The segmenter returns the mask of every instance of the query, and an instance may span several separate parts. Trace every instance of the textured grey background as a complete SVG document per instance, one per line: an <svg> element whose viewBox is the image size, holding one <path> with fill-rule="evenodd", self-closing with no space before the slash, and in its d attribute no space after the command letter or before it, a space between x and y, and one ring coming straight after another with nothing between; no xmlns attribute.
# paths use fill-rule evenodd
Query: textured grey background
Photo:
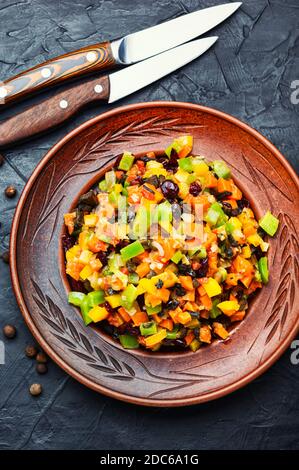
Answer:
<svg viewBox="0 0 299 470"><path fill-rule="evenodd" d="M118 402L92 392L73 380L51 362L49 374L38 378L31 360L24 358L23 349L33 340L23 321L15 301L10 283L8 266L0 262L0 327L9 321L18 327L18 338L12 341L5 341L6 363L0 366L0 449L159 449L299 449L299 367L290 363L291 349L264 375L243 389L218 401L185 409L148 409ZM120 102L121 104L152 100L165 100L188 101L212 106L232 114L257 129L272 141L298 170L298 149L299 107L290 103L291 82L299 78L299 0L245 0L241 10L232 18L215 30L221 36L216 47L194 63ZM196 9L221 3L225 0L22 0L0 0L0 78L4 79L46 59L100 40L114 38ZM34 168L49 148L70 130L82 122L104 111L108 106L87 109L63 128L26 144L4 152L6 162L0 169L0 220L2 224L0 242L1 253L8 248L10 226L17 200L6 200L2 192L8 184L15 184L20 192ZM39 380L44 386L44 395L34 400L28 393L29 384ZM28 106L28 101L6 110L1 110L0 120Z"/></svg>

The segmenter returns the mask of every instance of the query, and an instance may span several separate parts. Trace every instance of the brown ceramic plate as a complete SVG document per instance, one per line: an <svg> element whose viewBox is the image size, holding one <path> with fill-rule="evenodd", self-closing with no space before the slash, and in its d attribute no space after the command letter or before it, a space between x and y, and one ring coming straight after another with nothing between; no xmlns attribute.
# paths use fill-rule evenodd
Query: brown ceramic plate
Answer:
<svg viewBox="0 0 299 470"><path fill-rule="evenodd" d="M257 132L234 118L219 111L185 103L156 102L133 105L110 111L87 122L69 134L51 149L34 171L21 196L14 219L11 240L11 273L16 296L24 318L37 340L53 360L72 376L92 389L118 399L139 404L155 406L183 406L215 399L238 389L261 374L283 353L298 330L299 278L298 248L299 204L299 183L294 171L275 147ZM271 243L269 259L271 279L254 300L244 321L236 325L228 342L217 341L195 353L156 353L123 350L120 345L91 327L85 327L77 310L67 303L67 281L65 277L61 249L61 235L63 228L63 216L75 203L79 195L93 185L106 168L126 149L135 153L164 149L175 136L190 133L194 136L194 151L210 159L221 158L231 166L235 178L259 217L268 209L280 218L280 229Z"/></svg>

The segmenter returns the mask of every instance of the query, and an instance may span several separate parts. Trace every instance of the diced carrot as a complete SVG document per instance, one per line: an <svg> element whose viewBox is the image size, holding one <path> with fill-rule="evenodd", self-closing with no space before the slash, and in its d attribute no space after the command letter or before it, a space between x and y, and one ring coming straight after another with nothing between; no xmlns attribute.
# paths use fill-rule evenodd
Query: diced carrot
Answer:
<svg viewBox="0 0 299 470"><path fill-rule="evenodd" d="M74 280L79 281L80 277L80 272L83 270L84 266L85 265L76 261L68 261L67 264L66 269L66 273L74 279Z"/></svg>
<svg viewBox="0 0 299 470"><path fill-rule="evenodd" d="M155 295L158 299L162 300L162 302L168 302L170 296L170 292L169 290L165 288L160 288L162 289L157 289Z"/></svg>
<svg viewBox="0 0 299 470"><path fill-rule="evenodd" d="M252 293L257 289L262 287L262 283L261 283L257 281L253 280L250 285L249 288L245 289L247 290L245 291L246 295L250 295Z"/></svg>
<svg viewBox="0 0 299 470"><path fill-rule="evenodd" d="M217 252L212 252L211 250L208 254L208 261L209 271L208 275L212 277L218 270L218 256Z"/></svg>
<svg viewBox="0 0 299 470"><path fill-rule="evenodd" d="M188 291L185 295L181 297L182 299L182 300L194 302L195 300L195 289L192 291Z"/></svg>
<svg viewBox="0 0 299 470"><path fill-rule="evenodd" d="M193 291L194 287L193 285L192 278L191 276L179 276L180 284L181 282L182 287L186 289L186 290Z"/></svg>
<svg viewBox="0 0 299 470"><path fill-rule="evenodd" d="M178 154L179 158L184 158L188 156L192 149L192 146L186 145L185 145L182 150L181 149L179 153Z"/></svg>
<svg viewBox="0 0 299 470"><path fill-rule="evenodd" d="M115 173L116 179L120 180L124 174L125 173L121 170L116 170Z"/></svg>
<svg viewBox="0 0 299 470"><path fill-rule="evenodd" d="M163 321L162 320L159 316L160 315L155 314L151 316L153 317L153 318L157 324L159 324Z"/></svg>
<svg viewBox="0 0 299 470"><path fill-rule="evenodd" d="M232 208L233 209L237 209L238 207L237 201L233 199L229 199L231 200L224 200L221 202L225 202L230 204Z"/></svg>
<svg viewBox="0 0 299 470"><path fill-rule="evenodd" d="M220 338L225 340L229 335L229 334L222 324L218 322L214 322L213 325L214 333L218 335Z"/></svg>
<svg viewBox="0 0 299 470"><path fill-rule="evenodd" d="M210 310L212 307L212 301L210 297L205 293L205 295L201 296L200 295L200 300L203 306L204 306L206 310Z"/></svg>
<svg viewBox="0 0 299 470"><path fill-rule="evenodd" d="M202 312L201 310L200 317L205 319L209 319L209 312L207 310L203 310Z"/></svg>
<svg viewBox="0 0 299 470"><path fill-rule="evenodd" d="M101 251L106 251L108 246L108 244L100 240L94 235L88 240L87 245L88 243L88 247L93 253L97 253Z"/></svg>
<svg viewBox="0 0 299 470"><path fill-rule="evenodd" d="M131 321L131 317L130 316L127 312L123 307L120 307L118 310L118 312L121 316L125 322L127 322Z"/></svg>
<svg viewBox="0 0 299 470"><path fill-rule="evenodd" d="M242 193L238 187L234 184L232 184L232 195L227 198L230 199L241 200L242 198Z"/></svg>
<svg viewBox="0 0 299 470"><path fill-rule="evenodd" d="M185 336L184 340L187 346L191 345L190 344L193 340L195 336L193 332L194 331L189 331L187 335Z"/></svg>
<svg viewBox="0 0 299 470"><path fill-rule="evenodd" d="M132 317L133 322L135 326L140 326L140 324L148 321L148 314L147 316L146 312L138 311Z"/></svg>
<svg viewBox="0 0 299 470"><path fill-rule="evenodd" d="M134 258L140 261L142 261L149 256L149 252L148 251L144 251L144 252Z"/></svg>
<svg viewBox="0 0 299 470"><path fill-rule="evenodd" d="M174 323L178 323L179 322L177 318L178 314L182 312L182 309L179 307L177 307L177 308L173 310L169 310L169 312L168 312Z"/></svg>
<svg viewBox="0 0 299 470"><path fill-rule="evenodd" d="M244 319L245 315L246 312L244 311L239 311L237 312L233 315L230 317L231 322L242 321Z"/></svg>
<svg viewBox="0 0 299 470"><path fill-rule="evenodd" d="M238 281L240 280L242 276L238 273L228 273L227 277L225 281L226 285L229 286L236 286L238 285Z"/></svg>
<svg viewBox="0 0 299 470"><path fill-rule="evenodd" d="M143 262L137 266L136 271L136 272L140 278L142 278L147 275L150 271L149 263Z"/></svg>
<svg viewBox="0 0 299 470"><path fill-rule="evenodd" d="M73 233L74 229L74 224L76 216L76 212L72 212L74 213L68 213L64 215L64 222L68 229L68 231L70 235Z"/></svg>
<svg viewBox="0 0 299 470"><path fill-rule="evenodd" d="M156 157L155 152L151 151L152 152L148 152L146 155L147 157L151 159L155 159Z"/></svg>
<svg viewBox="0 0 299 470"><path fill-rule="evenodd" d="M190 314L191 313L181 311L181 312L177 314L177 318L178 322L183 324L184 325L190 322L192 318Z"/></svg>
<svg viewBox="0 0 299 470"><path fill-rule="evenodd" d="M244 227L243 232L246 238L250 236L250 235L254 235L256 233L256 229L253 225L249 224Z"/></svg>
<svg viewBox="0 0 299 470"><path fill-rule="evenodd" d="M198 287L198 292L200 296L201 297L206 295L206 292L203 286L204 285L202 285Z"/></svg>
<svg viewBox="0 0 299 470"><path fill-rule="evenodd" d="M108 316L107 319L107 320L109 323L110 324L116 327L117 327L121 326L124 322L124 321L121 316L116 312L114 312Z"/></svg>
<svg viewBox="0 0 299 470"><path fill-rule="evenodd" d="M189 301L184 305L183 310L193 311L197 311L198 309L197 305L194 303Z"/></svg>
<svg viewBox="0 0 299 470"><path fill-rule="evenodd" d="M209 326L207 325L205 325L200 328L199 338L201 342L210 343L211 341L211 331Z"/></svg>
<svg viewBox="0 0 299 470"><path fill-rule="evenodd" d="M139 171L144 172L145 168L145 163L141 160L138 159L136 162L137 168L138 166Z"/></svg>
<svg viewBox="0 0 299 470"><path fill-rule="evenodd" d="M217 178L210 172L208 172L205 176L205 185L208 189L209 188L217 187Z"/></svg>
<svg viewBox="0 0 299 470"><path fill-rule="evenodd" d="M172 331L174 326L174 324L172 320L170 319L164 319L160 322L160 326L169 330L170 331ZM158 318L160 318L159 316Z"/></svg>
<svg viewBox="0 0 299 470"><path fill-rule="evenodd" d="M232 192L232 182L233 181L222 178L219 178L217 184L217 190L219 193L226 192Z"/></svg>

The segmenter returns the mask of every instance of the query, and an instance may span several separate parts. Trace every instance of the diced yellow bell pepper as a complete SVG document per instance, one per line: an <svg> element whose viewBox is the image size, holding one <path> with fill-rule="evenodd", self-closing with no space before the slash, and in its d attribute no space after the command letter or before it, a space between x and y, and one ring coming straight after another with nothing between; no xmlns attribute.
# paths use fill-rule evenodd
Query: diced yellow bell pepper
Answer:
<svg viewBox="0 0 299 470"><path fill-rule="evenodd" d="M238 302L234 300L230 301L224 301L218 304L217 303L217 308L219 308L225 315L230 316L237 312L239 310L240 306Z"/></svg>
<svg viewBox="0 0 299 470"><path fill-rule="evenodd" d="M84 264L88 264L91 260L94 255L91 251L87 250L83 250L80 255L79 258L79 262L80 262Z"/></svg>
<svg viewBox="0 0 299 470"><path fill-rule="evenodd" d="M242 224L238 218L236 217L231 217L229 220L229 222L232 226L234 231L235 230L240 230L242 228Z"/></svg>
<svg viewBox="0 0 299 470"><path fill-rule="evenodd" d="M256 247L262 244L263 243L263 239L256 233L257 234L251 235L248 237L247 238L247 242L255 246Z"/></svg>
<svg viewBox="0 0 299 470"><path fill-rule="evenodd" d="M204 162L200 159L198 159L194 158L192 162L193 171L195 172L197 176L202 176L206 175L209 171L209 166Z"/></svg>
<svg viewBox="0 0 299 470"><path fill-rule="evenodd" d="M75 245L69 249L66 253L66 260L69 261L73 260L75 258L80 254L81 250L80 246L79 245Z"/></svg>
<svg viewBox="0 0 299 470"><path fill-rule="evenodd" d="M188 181L189 173L187 171L180 169L174 174L175 179L179 182L182 183L186 183L187 179Z"/></svg>
<svg viewBox="0 0 299 470"><path fill-rule="evenodd" d="M249 246L247 245L243 247L242 250L242 255L245 259L249 259L251 256L251 250Z"/></svg>
<svg viewBox="0 0 299 470"><path fill-rule="evenodd" d="M206 292L209 297L213 297L222 293L222 289L218 282L213 278L208 278L208 280L207 282L203 284L203 286Z"/></svg>
<svg viewBox="0 0 299 470"><path fill-rule="evenodd" d="M88 227L92 227L96 226L97 222L98 222L99 218L97 214L91 213L93 214L90 214L84 215L84 225Z"/></svg>
<svg viewBox="0 0 299 470"><path fill-rule="evenodd" d="M88 247L89 233L90 232L85 231L81 231L79 235L79 245L82 250L86 250Z"/></svg>
<svg viewBox="0 0 299 470"><path fill-rule="evenodd" d="M91 266L87 265L80 271L80 277L83 281L87 279L87 278L93 274L93 270L92 270Z"/></svg>
<svg viewBox="0 0 299 470"><path fill-rule="evenodd" d="M120 306L121 304L121 295L119 294L113 294L115 295L106 296L105 299L110 305L112 308L116 308Z"/></svg>
<svg viewBox="0 0 299 470"><path fill-rule="evenodd" d="M88 317L91 318L92 321L96 323L105 319L109 316L109 312L107 311L105 307L95 306L88 312Z"/></svg>
<svg viewBox="0 0 299 470"><path fill-rule="evenodd" d="M123 186L120 184L118 183L114 185L114 192L120 194L122 192Z"/></svg>
<svg viewBox="0 0 299 470"><path fill-rule="evenodd" d="M178 184L179 188L179 194L180 198L184 199L188 196L189 192L189 186L188 184L184 182L181 182Z"/></svg>
<svg viewBox="0 0 299 470"><path fill-rule="evenodd" d="M167 330L165 329L161 329L159 332L146 338L145 339L145 343L146 347L152 347L157 344L161 342L166 336L167 334Z"/></svg>
<svg viewBox="0 0 299 470"><path fill-rule="evenodd" d="M137 296L145 293L149 291L149 288L151 285L152 284L151 279L144 278L140 280L137 287L137 291L136 292Z"/></svg>

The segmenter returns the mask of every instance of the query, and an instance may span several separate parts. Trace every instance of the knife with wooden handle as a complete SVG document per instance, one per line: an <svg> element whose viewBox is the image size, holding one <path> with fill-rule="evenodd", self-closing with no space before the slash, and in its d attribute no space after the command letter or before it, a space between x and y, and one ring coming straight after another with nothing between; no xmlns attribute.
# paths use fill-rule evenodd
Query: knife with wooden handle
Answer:
<svg viewBox="0 0 299 470"><path fill-rule="evenodd" d="M20 98L25 98L35 92L40 91L50 86L59 84L66 80L78 77L88 73L97 72L118 65L130 65L156 55L185 43L203 34L222 22L235 12L240 6L241 2L234 2L204 9L184 15L164 23L126 36L118 40L110 42L105 42L86 47L50 60L40 65L34 67L0 83L0 104L9 104Z"/></svg>
<svg viewBox="0 0 299 470"><path fill-rule="evenodd" d="M6 147L13 143L30 138L34 135L50 129L63 123L85 105L92 102L105 101L112 103L142 88L194 60L210 48L219 37L210 37L205 39L199 39L170 50L106 76L90 78L83 83L76 84L64 91L59 92L55 96L35 105L5 121L0 122L0 147Z"/></svg>

